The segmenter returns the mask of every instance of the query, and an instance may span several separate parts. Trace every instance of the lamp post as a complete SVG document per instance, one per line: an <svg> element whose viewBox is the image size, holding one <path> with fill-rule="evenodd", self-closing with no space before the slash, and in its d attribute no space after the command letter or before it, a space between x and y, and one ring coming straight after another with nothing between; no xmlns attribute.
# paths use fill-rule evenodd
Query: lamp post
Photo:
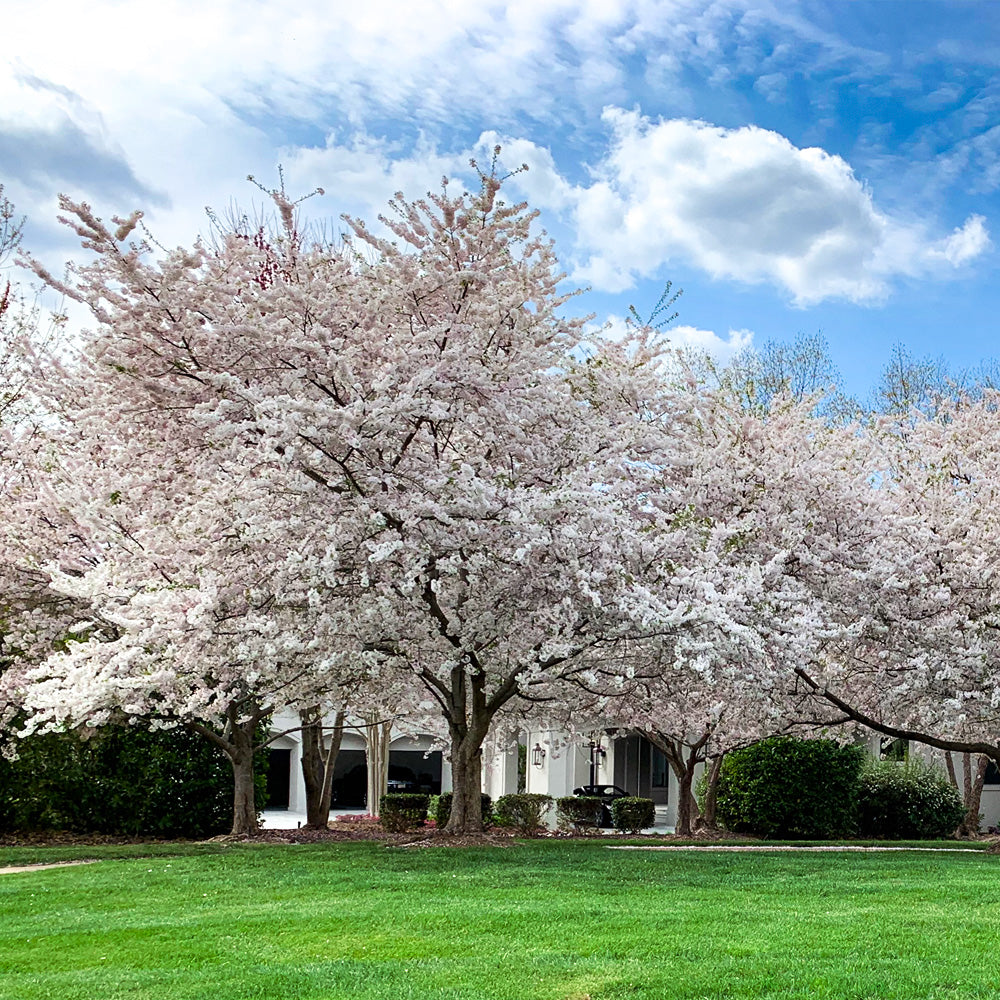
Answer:
<svg viewBox="0 0 1000 1000"><path fill-rule="evenodd" d="M606 751L601 744L599 740L591 740L589 744L590 752L590 779L589 783L592 787L598 784L598 771L603 761L606 757Z"/></svg>

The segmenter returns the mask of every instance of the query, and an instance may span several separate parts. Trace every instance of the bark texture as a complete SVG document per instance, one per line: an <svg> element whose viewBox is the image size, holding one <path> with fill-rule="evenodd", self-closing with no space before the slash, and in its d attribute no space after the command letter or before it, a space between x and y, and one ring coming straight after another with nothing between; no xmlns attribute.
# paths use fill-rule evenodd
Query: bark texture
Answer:
<svg viewBox="0 0 1000 1000"><path fill-rule="evenodd" d="M302 771L305 785L306 801L306 829L325 829L329 822L334 772L343 736L344 710L338 711L328 744L324 746L324 730L320 708L318 706L300 711L302 742Z"/></svg>
<svg viewBox="0 0 1000 1000"><path fill-rule="evenodd" d="M368 783L367 788L367 809L370 816L378 816L381 798L387 791L391 723L379 720L372 717L365 726Z"/></svg>
<svg viewBox="0 0 1000 1000"><path fill-rule="evenodd" d="M725 754L720 754L711 758L707 773L707 778L704 805L701 818L701 825L704 829L713 830L718 829L717 818L717 802L719 781L721 774L721 769Z"/></svg>
<svg viewBox="0 0 1000 1000"><path fill-rule="evenodd" d="M252 835L258 831L259 824L255 793L254 757L256 729L265 714L255 707L247 709L234 703L229 706L226 713L226 721L221 733L204 723L196 722L189 723L189 728L201 734L215 744L229 759L233 771L234 781L233 819L231 835L238 836Z"/></svg>
<svg viewBox="0 0 1000 1000"><path fill-rule="evenodd" d="M705 749L711 733L704 733L692 744L665 734L653 732L647 735L651 743L663 752L678 783L678 796L675 832L683 836L691 836L701 819L701 813L693 791L694 777L697 766L705 761L706 755Z"/></svg>
<svg viewBox="0 0 1000 1000"><path fill-rule="evenodd" d="M961 793L966 812L965 817L956 831L956 835L962 837L975 836L979 831L979 825L982 793L987 769L989 765L989 758L981 755L977 760L973 772L973 755L965 751L962 756L962 782L959 784L952 753L947 751L945 759L948 776L952 784Z"/></svg>

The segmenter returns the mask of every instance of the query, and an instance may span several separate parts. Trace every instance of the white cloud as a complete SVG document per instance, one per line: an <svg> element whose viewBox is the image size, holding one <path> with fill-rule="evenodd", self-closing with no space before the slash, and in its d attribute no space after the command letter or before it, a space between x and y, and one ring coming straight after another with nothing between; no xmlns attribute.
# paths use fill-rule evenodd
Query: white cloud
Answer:
<svg viewBox="0 0 1000 1000"><path fill-rule="evenodd" d="M667 327L663 332L663 337L671 347L684 351L690 351L697 355L707 355L720 365L728 364L735 355L752 346L754 334L748 329L729 330L727 336L721 336L713 331L702 329L687 325ZM624 339L627 333L628 322L624 317L613 314L607 317L603 326L588 324L585 330L591 340L602 338L617 341Z"/></svg>
<svg viewBox="0 0 1000 1000"><path fill-rule="evenodd" d="M551 210L573 228L560 249L576 253L576 277L607 291L619 291L677 259L722 279L775 284L801 305L833 297L868 302L885 297L895 275L937 274L972 261L990 245L985 223L975 215L948 237L930 233L882 212L846 162L819 149L799 149L781 135L758 128L726 129L687 119L654 121L613 106L604 115L612 136L607 152L587 152L594 175L586 184L571 183L548 149L519 137L519 121L585 124L604 101L628 102L627 87L640 75L675 104L684 98L683 71L756 72L760 90L774 96L790 71L782 45L757 52L775 22L833 59L858 59L786 12L740 0L492 0L474 4L459 0L371 0L362 6L303 0L292 6L255 0L166 0L154 7L99 0L84 5L58 0L10 0L5 23L16 62L0 70L0 160L9 176L31 149L37 178L0 177L50 247L58 243L49 225L57 189L93 200L103 215L141 207L163 243L186 242L205 225L203 205L223 209L231 196L245 203L253 192L241 182L248 172L271 184L282 160L293 194L321 184L329 194L306 209L309 215L372 214L399 188L412 197L467 169L463 137L442 148L429 137L404 150L373 136L384 122L466 137L484 121L514 135L503 140L505 164L529 163L532 169L516 181L533 205ZM475 151L494 142L495 133L485 132ZM737 38L737 59L725 42Z"/></svg>
<svg viewBox="0 0 1000 1000"><path fill-rule="evenodd" d="M575 190L578 250L583 259L574 276L609 291L622 291L675 258L693 264L716 278L752 283L769 282L787 291L798 306L836 297L864 303L884 299L894 276L932 274L972 260L990 245L983 219L975 215L947 239L931 239L921 227L895 220L875 206L871 194L843 159L817 148L798 148L780 134L752 126L731 130L688 119L650 121L637 113L609 107L604 115L613 132L610 151L595 169L595 183Z"/></svg>
<svg viewBox="0 0 1000 1000"><path fill-rule="evenodd" d="M990 246L990 241L983 216L973 214L962 227L958 228L948 237L938 242L929 251L932 256L938 254L953 265L957 266L978 256Z"/></svg>
<svg viewBox="0 0 1000 1000"><path fill-rule="evenodd" d="M754 332L744 329L736 330L730 329L727 336L723 337L712 331L700 329L695 327L682 325L668 328L665 334L674 346L710 356L721 365L728 364L736 354L752 346Z"/></svg>
<svg viewBox="0 0 1000 1000"><path fill-rule="evenodd" d="M383 187L336 156L337 141L353 155L385 121L432 130L512 124L523 116L564 123L569 109L593 108L613 97L648 0L493 0L471 4L461 0L371 0L363 5L301 0L294 5L251 0L164 0L153 8L107 0L72 5L64 0L10 0L5 9L6 49L15 59L0 71L0 162L8 192L31 220L30 240L69 252L51 224L58 190L89 199L102 214L141 208L172 202L170 211L149 211L148 220L165 243L186 241L205 228L203 205L223 208L232 196L243 202L251 193L241 182L248 172L268 183L280 158L320 166L323 158L307 147L301 131L341 129L346 137L330 143L324 160L344 172L343 184L328 174L319 182L348 196L335 204L334 215ZM24 136L68 169L48 171L38 182L12 175L16 166L2 150L26 150ZM385 151L389 160L414 160L415 191L437 184L433 150L423 173L412 152ZM73 147L85 149L94 165L85 175L72 170ZM658 18L688 6L692 0L662 2ZM382 174L401 176L398 167L385 167Z"/></svg>
<svg viewBox="0 0 1000 1000"><path fill-rule="evenodd" d="M787 76L782 73L770 73L759 76L754 83L754 89L772 103L779 103L787 99Z"/></svg>

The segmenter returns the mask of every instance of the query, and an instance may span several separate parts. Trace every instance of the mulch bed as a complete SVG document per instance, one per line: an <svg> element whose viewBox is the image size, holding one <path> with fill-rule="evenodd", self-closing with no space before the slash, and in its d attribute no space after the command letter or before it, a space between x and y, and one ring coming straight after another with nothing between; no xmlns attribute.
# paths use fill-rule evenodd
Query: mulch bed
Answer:
<svg viewBox="0 0 1000 1000"><path fill-rule="evenodd" d="M300 844L345 841L374 841L396 846L416 847L435 846L453 846L457 847L482 845L499 846L510 846L513 842L513 832L491 830L479 835L460 836L450 835L431 829L424 829L400 833L387 832L376 822L354 822L334 821L326 830L304 829L267 829L246 837L221 837L216 839L231 842L236 841L258 843L289 843Z"/></svg>
<svg viewBox="0 0 1000 1000"><path fill-rule="evenodd" d="M363 819L353 821L333 821L327 829L268 829L246 836L221 835L210 839L222 843L285 844L306 844L330 842L361 841L381 842L388 846L420 848L426 847L515 846L520 836L513 830L492 828L479 835L450 835L432 828L400 833L386 832L379 823ZM173 838L134 837L44 831L16 834L0 834L0 847L21 847L121 845L188 842ZM755 838L718 831L700 830L693 838L669 834L642 836L642 842L651 846L688 844L693 840L708 845L723 839L728 843L760 843ZM612 845L624 838L613 834L593 834L575 838L560 832L539 832L538 839L574 839L603 840ZM987 853L1000 854L1000 838L990 836L974 839L990 841Z"/></svg>
<svg viewBox="0 0 1000 1000"><path fill-rule="evenodd" d="M117 835L71 833L63 831L34 831L14 833L0 834L0 847L29 847L121 845L160 843L195 842L185 841L181 838L158 838L150 836L139 836L133 837Z"/></svg>

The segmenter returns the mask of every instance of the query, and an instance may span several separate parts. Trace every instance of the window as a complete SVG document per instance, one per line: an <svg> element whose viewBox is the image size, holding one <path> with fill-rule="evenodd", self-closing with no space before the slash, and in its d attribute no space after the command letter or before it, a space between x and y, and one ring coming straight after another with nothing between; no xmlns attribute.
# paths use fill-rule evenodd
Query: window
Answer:
<svg viewBox="0 0 1000 1000"><path fill-rule="evenodd" d="M651 783L652 787L663 788L668 786L668 774L666 757L661 750L654 746L652 747L651 768Z"/></svg>

